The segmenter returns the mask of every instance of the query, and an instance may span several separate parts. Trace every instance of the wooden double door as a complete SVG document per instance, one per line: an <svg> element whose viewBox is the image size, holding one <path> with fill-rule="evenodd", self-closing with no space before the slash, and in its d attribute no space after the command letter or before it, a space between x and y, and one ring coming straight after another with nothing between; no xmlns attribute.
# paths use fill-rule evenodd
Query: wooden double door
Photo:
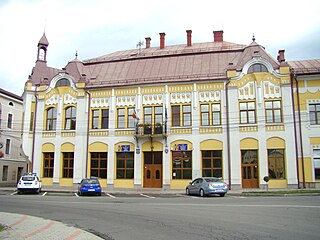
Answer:
<svg viewBox="0 0 320 240"><path fill-rule="evenodd" d="M163 180L162 173L162 150L161 152L155 151L151 151L153 152L143 152L144 154L144 188L162 188L162 178Z"/></svg>
<svg viewBox="0 0 320 240"><path fill-rule="evenodd" d="M242 164L241 162L242 178L242 188L258 188L259 186L259 178L258 157L258 151L256 150L241 150L241 158Z"/></svg>

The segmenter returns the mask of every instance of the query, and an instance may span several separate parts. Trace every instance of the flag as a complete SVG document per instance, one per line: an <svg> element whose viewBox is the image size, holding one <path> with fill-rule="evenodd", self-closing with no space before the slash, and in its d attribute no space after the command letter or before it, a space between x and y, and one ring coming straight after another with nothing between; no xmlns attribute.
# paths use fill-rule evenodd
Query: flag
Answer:
<svg viewBox="0 0 320 240"><path fill-rule="evenodd" d="M136 114L136 113L135 109L134 112L132 114L132 118L139 120L139 119Z"/></svg>
<svg viewBox="0 0 320 240"><path fill-rule="evenodd" d="M167 112L167 108L165 106L165 118L166 122L168 118Z"/></svg>

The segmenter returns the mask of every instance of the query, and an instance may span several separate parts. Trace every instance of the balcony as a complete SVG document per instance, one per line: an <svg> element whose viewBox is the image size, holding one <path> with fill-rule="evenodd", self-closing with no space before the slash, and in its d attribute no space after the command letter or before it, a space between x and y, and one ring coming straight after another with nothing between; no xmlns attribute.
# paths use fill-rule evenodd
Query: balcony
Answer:
<svg viewBox="0 0 320 240"><path fill-rule="evenodd" d="M148 124L139 124L136 126L135 135L138 136L157 136L157 135L161 136L165 136L167 133L167 127L166 123L158 123L154 125Z"/></svg>

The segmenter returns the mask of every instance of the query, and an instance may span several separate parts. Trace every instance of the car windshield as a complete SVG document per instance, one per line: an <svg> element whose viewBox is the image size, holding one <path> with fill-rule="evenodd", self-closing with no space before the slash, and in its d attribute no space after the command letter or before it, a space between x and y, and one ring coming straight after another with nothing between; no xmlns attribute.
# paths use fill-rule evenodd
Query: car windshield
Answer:
<svg viewBox="0 0 320 240"><path fill-rule="evenodd" d="M222 182L222 180L218 178L206 178L205 181L208 182Z"/></svg>
<svg viewBox="0 0 320 240"><path fill-rule="evenodd" d="M87 179L85 182L85 183L90 184L99 184L98 180L94 179Z"/></svg>
<svg viewBox="0 0 320 240"><path fill-rule="evenodd" d="M22 180L25 181L34 181L35 179L35 177L33 176L26 176L22 177Z"/></svg>

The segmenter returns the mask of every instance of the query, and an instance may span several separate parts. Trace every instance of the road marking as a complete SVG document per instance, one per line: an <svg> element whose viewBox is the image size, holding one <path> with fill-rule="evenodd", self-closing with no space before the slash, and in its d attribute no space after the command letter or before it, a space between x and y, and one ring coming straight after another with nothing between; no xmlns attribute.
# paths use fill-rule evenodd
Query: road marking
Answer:
<svg viewBox="0 0 320 240"><path fill-rule="evenodd" d="M144 194L141 193L140 195L147 198L157 198L155 197Z"/></svg>
<svg viewBox="0 0 320 240"><path fill-rule="evenodd" d="M116 197L108 193L106 193L106 195L112 198L116 198Z"/></svg>
<svg viewBox="0 0 320 240"><path fill-rule="evenodd" d="M14 192L9 195L16 195L17 193L17 191Z"/></svg>
<svg viewBox="0 0 320 240"><path fill-rule="evenodd" d="M46 192L41 195L44 196L48 193Z"/></svg>
<svg viewBox="0 0 320 240"><path fill-rule="evenodd" d="M76 197L78 197L80 196L76 193L74 193Z"/></svg>
<svg viewBox="0 0 320 240"><path fill-rule="evenodd" d="M246 199L248 197L238 196L233 196L233 198Z"/></svg>

